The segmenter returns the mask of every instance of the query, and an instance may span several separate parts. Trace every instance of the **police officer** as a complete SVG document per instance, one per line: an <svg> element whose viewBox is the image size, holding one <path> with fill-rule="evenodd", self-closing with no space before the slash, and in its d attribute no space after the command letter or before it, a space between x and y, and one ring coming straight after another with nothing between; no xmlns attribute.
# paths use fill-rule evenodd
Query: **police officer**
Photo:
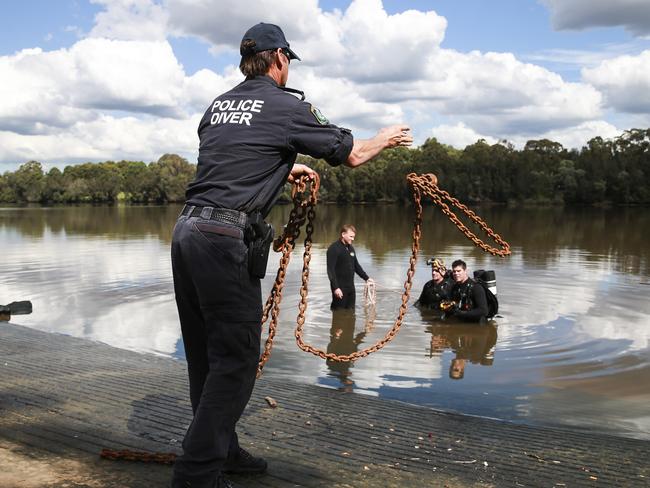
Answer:
<svg viewBox="0 0 650 488"><path fill-rule="evenodd" d="M353 167L363 164L387 148L412 145L408 126L397 125L381 129L373 138L365 140L354 139L350 131L333 125L313 106L294 95L298 91L285 88L291 61L300 59L290 47L281 29L276 25L261 23L249 28L242 40L240 69L246 77L243 82L215 99L207 109L197 129L200 141L197 174L186 193L186 203L174 229L172 243L172 263L175 293L188 366L191 403L194 415L183 442L183 452L174 465L172 487L232 487L222 472L257 473L266 471L266 462L239 447L235 426L252 393L260 350L262 302L260 284L272 231L263 221L286 182L304 175L314 178L315 172L307 166L294 163L298 152L323 159L333 166L344 164Z"/></svg>

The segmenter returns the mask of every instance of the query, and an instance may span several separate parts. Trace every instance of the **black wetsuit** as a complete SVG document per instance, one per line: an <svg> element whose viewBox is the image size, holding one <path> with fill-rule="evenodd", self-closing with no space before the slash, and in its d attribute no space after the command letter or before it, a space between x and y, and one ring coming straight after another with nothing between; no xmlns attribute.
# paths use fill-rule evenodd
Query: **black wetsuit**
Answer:
<svg viewBox="0 0 650 488"><path fill-rule="evenodd" d="M421 309L429 309L437 311L440 311L440 301L451 299L451 291L454 283L448 274L443 279L440 283L436 283L432 280L428 281L424 286L419 299L415 302L415 306Z"/></svg>
<svg viewBox="0 0 650 488"><path fill-rule="evenodd" d="M473 322L478 322L485 321L488 311L488 306L484 288L469 277L464 283L457 283L452 287L451 297L458 305L454 312L454 316L464 321Z"/></svg>
<svg viewBox="0 0 650 488"><path fill-rule="evenodd" d="M346 245L339 239L330 245L327 251L327 271L332 293L332 297L331 310L343 308L354 308L355 304L355 299L354 274L358 274L365 282L369 277L360 265L357 259L355 251L352 245ZM343 293L343 297L340 299L335 296L334 292L338 287Z"/></svg>

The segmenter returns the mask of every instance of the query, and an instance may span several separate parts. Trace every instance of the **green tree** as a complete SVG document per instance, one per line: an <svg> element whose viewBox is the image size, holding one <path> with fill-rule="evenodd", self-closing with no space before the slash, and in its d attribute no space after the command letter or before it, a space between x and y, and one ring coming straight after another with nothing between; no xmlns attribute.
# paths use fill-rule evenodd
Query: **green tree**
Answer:
<svg viewBox="0 0 650 488"><path fill-rule="evenodd" d="M16 193L13 187L11 186L10 181L12 174L6 171L3 175L0 175L0 202L5 203L13 203L17 201Z"/></svg>
<svg viewBox="0 0 650 488"><path fill-rule="evenodd" d="M189 163L186 159L174 154L164 154L156 163L152 163L152 169L156 177L157 189L161 199L168 202L181 202L185 200L185 191L188 185L195 175L196 171L196 166Z"/></svg>
<svg viewBox="0 0 650 488"><path fill-rule="evenodd" d="M46 174L45 183L43 191L43 201L48 202L60 203L64 201L65 186L65 182L63 174L58 168L54 167Z"/></svg>
<svg viewBox="0 0 650 488"><path fill-rule="evenodd" d="M132 202L147 202L160 200L161 196L156 185L157 176L154 170L141 161L136 162L132 161L119 161L117 165L120 175L122 183L120 195L127 201Z"/></svg>
<svg viewBox="0 0 650 488"><path fill-rule="evenodd" d="M45 179L41 163L34 161L30 161L20 166L9 178L9 185L13 187L17 202L39 202L42 198L42 194L45 184Z"/></svg>

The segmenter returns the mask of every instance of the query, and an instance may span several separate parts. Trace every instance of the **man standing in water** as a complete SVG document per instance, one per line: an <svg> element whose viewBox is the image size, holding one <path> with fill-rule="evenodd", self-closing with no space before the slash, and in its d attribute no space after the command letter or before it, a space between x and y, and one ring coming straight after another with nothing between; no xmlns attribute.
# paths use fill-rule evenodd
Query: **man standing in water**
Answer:
<svg viewBox="0 0 650 488"><path fill-rule="evenodd" d="M451 293L451 298L457 305L452 311L453 315L461 320L471 322L484 322L489 312L485 290L472 279L468 277L466 263L461 260L457 260L452 263L452 275L455 283Z"/></svg>
<svg viewBox="0 0 650 488"><path fill-rule="evenodd" d="M284 184L304 175L314 178L316 173L306 165L294 164L298 152L323 159L333 166L344 164L355 167L365 163L387 148L412 145L412 138L406 125L397 125L381 129L373 138L365 140L354 139L350 131L330 124L317 108L293 95L298 91L285 88L291 60L299 60L277 25L259 23L245 33L240 46L240 69L247 78L231 90L217 97L208 108L198 127L200 143L196 177L186 191L186 203L174 229L172 243L172 263L175 293L188 366L191 403L194 415L183 442L183 453L174 464L172 488L232 487L222 473L258 473L266 471L266 460L254 457L239 446L235 427L252 393L260 351L262 305L260 279L264 274L272 230L264 221Z"/></svg>
<svg viewBox="0 0 650 488"><path fill-rule="evenodd" d="M364 281L371 280L358 262L355 250L352 244L356 235L356 230L354 226L350 224L346 224L341 227L339 239L330 245L327 251L327 271L332 294L331 310L344 309L354 309L356 297L354 283L354 276L356 272Z"/></svg>

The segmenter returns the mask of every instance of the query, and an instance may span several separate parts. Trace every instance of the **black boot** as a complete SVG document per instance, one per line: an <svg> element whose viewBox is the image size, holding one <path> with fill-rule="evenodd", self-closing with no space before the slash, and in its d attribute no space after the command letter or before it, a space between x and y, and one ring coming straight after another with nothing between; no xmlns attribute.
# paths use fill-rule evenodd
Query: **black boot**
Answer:
<svg viewBox="0 0 650 488"><path fill-rule="evenodd" d="M237 488L232 482L220 474L215 480L211 482L199 481L182 480L176 478L172 481L171 488Z"/></svg>
<svg viewBox="0 0 650 488"><path fill-rule="evenodd" d="M221 470L226 473L243 474L260 474L265 472L267 468L267 463L262 457L255 457L241 447L240 446L234 456L229 456Z"/></svg>

